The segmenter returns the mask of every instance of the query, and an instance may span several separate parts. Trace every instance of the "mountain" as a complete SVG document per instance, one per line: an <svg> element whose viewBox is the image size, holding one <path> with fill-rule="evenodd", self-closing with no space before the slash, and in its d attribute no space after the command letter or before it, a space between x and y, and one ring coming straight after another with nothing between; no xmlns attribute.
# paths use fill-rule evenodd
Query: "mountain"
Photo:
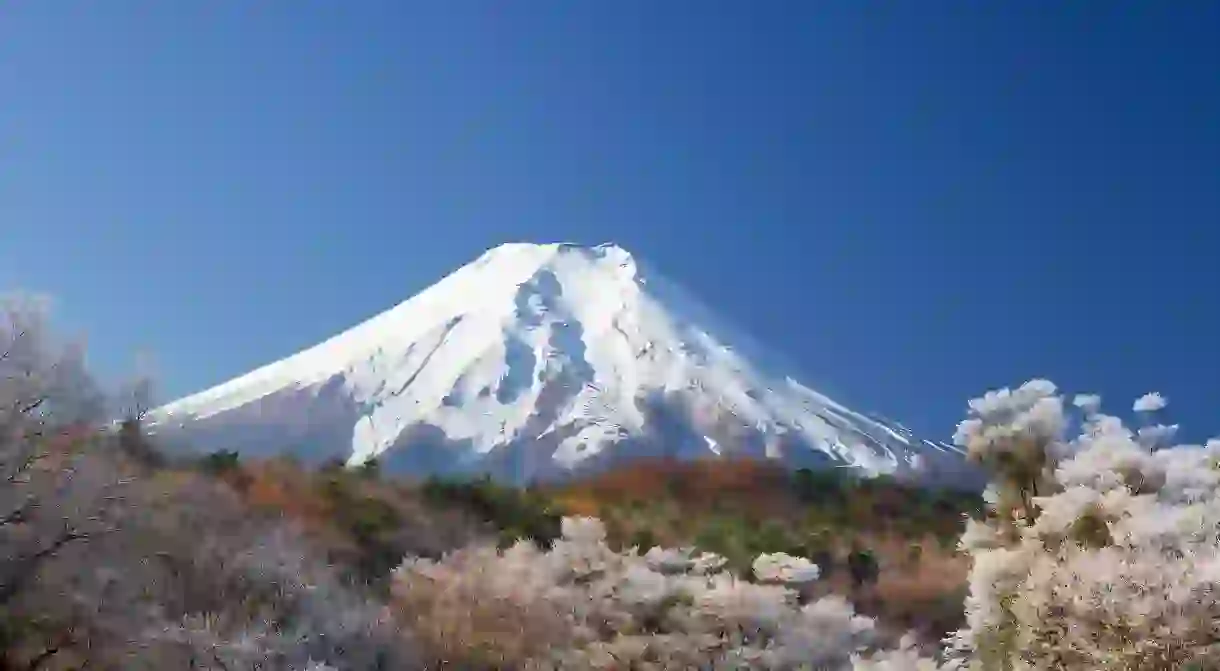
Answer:
<svg viewBox="0 0 1220 671"><path fill-rule="evenodd" d="M765 351L619 246L511 243L496 247L405 302L309 349L153 411L148 426L168 443L200 449L235 449L246 455L267 456L288 451L309 464L339 456L354 464L376 456L385 471L413 474L465 474L482 472L513 483L609 468L635 457L766 457L798 467L847 466L865 473L936 479L957 478L963 464L960 452L947 444L917 439L900 425L853 411L783 374Z"/></svg>

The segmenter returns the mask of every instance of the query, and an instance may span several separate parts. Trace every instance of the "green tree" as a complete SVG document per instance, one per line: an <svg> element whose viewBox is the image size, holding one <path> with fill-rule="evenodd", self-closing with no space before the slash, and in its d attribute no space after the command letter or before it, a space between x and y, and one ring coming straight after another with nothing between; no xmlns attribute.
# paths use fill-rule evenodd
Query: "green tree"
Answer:
<svg viewBox="0 0 1220 671"><path fill-rule="evenodd" d="M217 450L201 458L199 462L199 468L205 473L215 476L224 475L235 471L240 468L240 456L237 451L227 450Z"/></svg>
<svg viewBox="0 0 1220 671"><path fill-rule="evenodd" d="M633 531L628 545L638 548L641 552L649 550L657 545L657 541L654 533L646 527L642 527Z"/></svg>

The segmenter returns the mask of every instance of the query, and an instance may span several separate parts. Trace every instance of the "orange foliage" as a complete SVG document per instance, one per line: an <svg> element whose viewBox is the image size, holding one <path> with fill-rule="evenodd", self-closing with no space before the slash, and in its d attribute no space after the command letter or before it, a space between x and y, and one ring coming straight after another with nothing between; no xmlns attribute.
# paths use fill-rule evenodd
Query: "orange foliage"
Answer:
<svg viewBox="0 0 1220 671"><path fill-rule="evenodd" d="M578 492L567 492L556 495L555 500L558 507L567 514L581 516L600 516L602 504L590 494Z"/></svg>
<svg viewBox="0 0 1220 671"><path fill-rule="evenodd" d="M766 462L742 459L713 459L683 462L659 459L640 461L606 473L559 488L557 496L562 501L576 501L579 508L595 511L603 504L621 504L637 501L652 502L670 499L682 506L705 508L714 501L729 502L736 506L747 506L752 511L761 514L774 514L792 507L785 483L788 475L782 468Z"/></svg>
<svg viewBox="0 0 1220 671"><path fill-rule="evenodd" d="M302 521L308 526L323 524L331 513L328 503L313 490L310 476L299 467L276 461L267 461L246 466L243 493L248 503L256 507L278 511L285 515Z"/></svg>

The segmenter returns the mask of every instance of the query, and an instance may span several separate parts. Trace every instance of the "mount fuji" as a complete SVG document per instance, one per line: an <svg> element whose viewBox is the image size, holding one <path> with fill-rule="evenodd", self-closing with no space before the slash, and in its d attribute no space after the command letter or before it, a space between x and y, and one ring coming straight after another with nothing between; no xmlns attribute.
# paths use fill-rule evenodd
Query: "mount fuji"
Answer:
<svg viewBox="0 0 1220 671"><path fill-rule="evenodd" d="M315 346L224 383L156 409L149 416L149 428L167 443L194 449L232 449L250 457L289 453L309 464L339 457L354 465L376 456L384 472L416 475L462 475L480 473L518 484L609 468L638 457L775 459L793 467L846 467L868 475L886 474L923 481L952 481L965 472L961 451L945 443L918 439L902 425L853 411L785 375L762 348L619 246L510 243L492 249L410 299Z"/></svg>

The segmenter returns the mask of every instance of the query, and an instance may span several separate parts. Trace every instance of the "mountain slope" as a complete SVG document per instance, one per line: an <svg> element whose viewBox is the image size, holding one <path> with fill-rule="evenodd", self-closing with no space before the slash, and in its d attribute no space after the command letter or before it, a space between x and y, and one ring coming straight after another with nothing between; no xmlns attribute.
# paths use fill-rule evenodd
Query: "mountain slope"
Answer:
<svg viewBox="0 0 1220 671"><path fill-rule="evenodd" d="M870 473L912 474L953 471L961 455L948 445L916 440L904 428L856 413L775 370L760 367L755 347L678 288L645 268L622 247L514 243L496 247L407 301L312 348L156 410L151 428L174 441L259 454L290 451L308 462L341 454L354 464L377 455L389 470L414 473L486 472L510 481L559 476L571 471L608 467L636 455L694 457L717 454L779 458L794 465L845 465Z"/></svg>

